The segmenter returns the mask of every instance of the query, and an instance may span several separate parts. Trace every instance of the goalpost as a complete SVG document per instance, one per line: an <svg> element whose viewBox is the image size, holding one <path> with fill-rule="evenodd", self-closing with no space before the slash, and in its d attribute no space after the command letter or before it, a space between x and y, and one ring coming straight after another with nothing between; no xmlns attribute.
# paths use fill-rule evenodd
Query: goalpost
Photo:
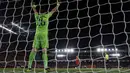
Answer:
<svg viewBox="0 0 130 73"><path fill-rule="evenodd" d="M107 73L111 72L120 73L124 72L125 73L130 73L129 67L130 57L129 59L130 53L130 48L129 44L130 42L129 38L130 34L130 9L129 4L130 6L130 0L60 0L60 5L56 13L55 12L49 20L49 25L48 29L49 35L48 34L49 40L49 48L47 49L49 62L48 63L50 68L53 69L53 72L60 73L65 72L69 73L78 72L82 73L86 72L95 73ZM0 72L10 72L12 71L17 73L20 72L25 72L28 64L29 55L32 49L32 46L36 29L36 23L33 10L31 6L34 1L37 6L37 11L40 7L44 11L50 11L56 6L57 0L1 0L0 3ZM42 57L42 50L38 48L38 51L32 66L35 72L44 68Z"/></svg>

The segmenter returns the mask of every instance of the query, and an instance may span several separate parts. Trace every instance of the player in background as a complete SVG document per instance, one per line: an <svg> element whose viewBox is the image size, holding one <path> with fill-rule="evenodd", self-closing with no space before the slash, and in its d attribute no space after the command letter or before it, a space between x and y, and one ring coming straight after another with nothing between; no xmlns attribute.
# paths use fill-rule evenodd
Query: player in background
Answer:
<svg viewBox="0 0 130 73"><path fill-rule="evenodd" d="M108 69L108 63L109 57L108 53L105 52L105 54L106 66Z"/></svg>
<svg viewBox="0 0 130 73"><path fill-rule="evenodd" d="M76 56L76 67L79 68L80 62L80 60L78 56Z"/></svg>
<svg viewBox="0 0 130 73"><path fill-rule="evenodd" d="M29 56L28 69L27 71L31 71L33 60L35 59L36 53L39 48L42 48L42 58L44 62L44 70L45 72L48 71L49 67L48 66L48 61L47 48L49 48L48 33L49 18L54 14L52 13L55 13L59 7L60 5L58 0L57 1L57 6L54 8L49 12L42 12L42 9L39 8L39 13L36 9L37 5L33 4L35 3L31 4L31 5L34 12L36 24L36 30L35 34L32 48L31 52Z"/></svg>
<svg viewBox="0 0 130 73"><path fill-rule="evenodd" d="M109 56L108 53L105 53L105 60L108 61L109 60Z"/></svg>

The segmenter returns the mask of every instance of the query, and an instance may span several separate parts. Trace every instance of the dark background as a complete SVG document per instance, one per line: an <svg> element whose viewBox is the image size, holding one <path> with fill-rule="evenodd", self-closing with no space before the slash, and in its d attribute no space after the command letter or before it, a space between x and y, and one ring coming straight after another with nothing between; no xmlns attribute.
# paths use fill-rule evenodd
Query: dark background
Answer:
<svg viewBox="0 0 130 73"><path fill-rule="evenodd" d="M48 49L49 58L50 60L55 58L55 49L73 48L75 49L75 53L71 54L67 58L71 59L75 59L75 55L79 55L81 59L91 59L91 57L94 59L102 56L97 55L96 52L96 48L101 47L114 48L118 48L120 53L122 54L123 60L125 57L128 61L129 60L128 56L130 52L129 43L130 43L129 39L130 33L129 35L130 29L130 0L61 0L61 5L58 12L57 12L50 18L49 29L49 40L50 46ZM0 61L3 62L7 61L24 60L28 60L28 56L32 48L32 44L35 32L35 27L34 12L32 11L31 4L32 0L0 0L0 25L1 25L17 33L18 34L12 34L7 31L0 28ZM52 1L44 0L42 1L38 0L34 0L35 3L41 5L43 10L49 10L49 11L56 6L56 0L50 0ZM25 32L14 26L12 26L11 22L13 22L17 23L20 27L24 28L24 29L29 32Z"/></svg>

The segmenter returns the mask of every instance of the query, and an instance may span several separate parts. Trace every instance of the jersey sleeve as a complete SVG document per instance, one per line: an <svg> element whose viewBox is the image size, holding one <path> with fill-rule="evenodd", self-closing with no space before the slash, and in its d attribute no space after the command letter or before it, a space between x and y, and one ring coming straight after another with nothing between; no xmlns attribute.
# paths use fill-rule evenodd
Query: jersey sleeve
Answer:
<svg viewBox="0 0 130 73"><path fill-rule="evenodd" d="M38 14L39 13L35 13L34 15L36 20L37 20Z"/></svg>
<svg viewBox="0 0 130 73"><path fill-rule="evenodd" d="M52 12L48 12L50 13L47 13L47 18L50 18L51 17L53 13Z"/></svg>

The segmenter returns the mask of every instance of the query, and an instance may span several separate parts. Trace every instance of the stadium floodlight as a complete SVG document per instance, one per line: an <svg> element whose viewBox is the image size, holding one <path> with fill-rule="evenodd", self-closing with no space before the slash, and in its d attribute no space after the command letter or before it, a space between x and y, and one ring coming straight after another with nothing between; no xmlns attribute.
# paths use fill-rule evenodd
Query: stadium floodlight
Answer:
<svg viewBox="0 0 130 73"><path fill-rule="evenodd" d="M111 49L108 49L108 51L111 51Z"/></svg>
<svg viewBox="0 0 130 73"><path fill-rule="evenodd" d="M67 49L67 52L70 53L70 49Z"/></svg>
<svg viewBox="0 0 130 73"><path fill-rule="evenodd" d="M0 28L4 29L9 32L14 34L18 34L17 33L1 25L0 24Z"/></svg>
<svg viewBox="0 0 130 73"><path fill-rule="evenodd" d="M104 49L102 47L101 52L104 52Z"/></svg>
<svg viewBox="0 0 130 73"><path fill-rule="evenodd" d="M70 51L70 49L67 49L67 53L71 52Z"/></svg>
<svg viewBox="0 0 130 73"><path fill-rule="evenodd" d="M60 48L58 51L59 52L61 52Z"/></svg>
<svg viewBox="0 0 130 73"><path fill-rule="evenodd" d="M118 51L117 47L116 49L112 48L97 48L97 52L104 52L109 51L110 52L114 51Z"/></svg>
<svg viewBox="0 0 130 73"><path fill-rule="evenodd" d="M66 56L62 54L58 54L57 57L61 57L59 58L64 57Z"/></svg>
<svg viewBox="0 0 130 73"><path fill-rule="evenodd" d="M116 51L118 51L117 47L115 50Z"/></svg>
<svg viewBox="0 0 130 73"><path fill-rule="evenodd" d="M59 50L55 50L56 54L58 51Z"/></svg>
<svg viewBox="0 0 130 73"><path fill-rule="evenodd" d="M73 53L74 51L74 49L60 49L58 51L58 49L54 51L60 53L60 52L65 53Z"/></svg>
<svg viewBox="0 0 130 73"><path fill-rule="evenodd" d="M73 53L74 51L74 49L70 49L70 52Z"/></svg>
<svg viewBox="0 0 130 73"><path fill-rule="evenodd" d="M58 50L55 50L56 53L61 51L57 49Z"/></svg>
<svg viewBox="0 0 130 73"><path fill-rule="evenodd" d="M64 49L64 52L67 52L67 49Z"/></svg>
<svg viewBox="0 0 130 73"><path fill-rule="evenodd" d="M64 52L63 48L61 51L62 52Z"/></svg>
<svg viewBox="0 0 130 73"><path fill-rule="evenodd" d="M114 51L113 47L112 50L113 51Z"/></svg>
<svg viewBox="0 0 130 73"><path fill-rule="evenodd" d="M99 48L97 48L97 52L101 52L101 49Z"/></svg>
<svg viewBox="0 0 130 73"><path fill-rule="evenodd" d="M111 56L119 57L121 55L118 53L114 54L111 54Z"/></svg>
<svg viewBox="0 0 130 73"><path fill-rule="evenodd" d="M63 52L68 53L73 53L74 51L74 49L64 49Z"/></svg>

